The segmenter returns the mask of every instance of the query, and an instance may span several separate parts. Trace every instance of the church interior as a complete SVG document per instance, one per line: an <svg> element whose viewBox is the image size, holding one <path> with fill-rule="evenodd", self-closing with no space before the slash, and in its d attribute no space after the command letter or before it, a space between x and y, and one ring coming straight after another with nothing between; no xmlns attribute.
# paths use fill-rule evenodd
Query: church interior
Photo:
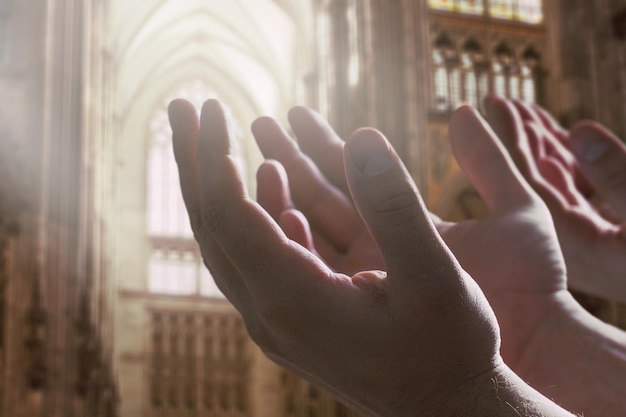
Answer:
<svg viewBox="0 0 626 417"><path fill-rule="evenodd" d="M343 138L360 126L373 126L384 132L405 162L430 210L445 219L456 220L483 216L486 207L454 161L447 139L447 123L452 111L463 103L482 108L481 99L487 92L537 103L549 110L566 127L581 119L595 119L626 139L626 0L143 0L45 0L35 7L29 2L0 0L0 171L0 416L13 417L348 417L356 414L298 377L270 362L248 338L243 321L213 283L193 238L179 190L167 114L168 101L181 96L198 106L209 97L219 98L230 110L238 137L237 150L250 190L255 189L255 172L262 159L248 128L256 117L269 114L287 126L287 111L294 105L308 105L324 115ZM584 306L604 320L626 329L626 306L577 293Z"/></svg>

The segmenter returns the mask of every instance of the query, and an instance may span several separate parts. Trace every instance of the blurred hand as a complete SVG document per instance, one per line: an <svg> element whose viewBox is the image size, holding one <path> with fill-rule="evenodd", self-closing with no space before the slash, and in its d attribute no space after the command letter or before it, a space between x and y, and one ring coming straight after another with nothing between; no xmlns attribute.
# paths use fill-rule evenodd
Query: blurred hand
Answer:
<svg viewBox="0 0 626 417"><path fill-rule="evenodd" d="M593 295L626 302L626 148L621 142L602 127L592 122L581 122L569 132L560 127L549 114L538 107L493 96L486 100L488 120L512 156L523 175L542 198L552 214L567 266L569 284L574 289Z"/></svg>

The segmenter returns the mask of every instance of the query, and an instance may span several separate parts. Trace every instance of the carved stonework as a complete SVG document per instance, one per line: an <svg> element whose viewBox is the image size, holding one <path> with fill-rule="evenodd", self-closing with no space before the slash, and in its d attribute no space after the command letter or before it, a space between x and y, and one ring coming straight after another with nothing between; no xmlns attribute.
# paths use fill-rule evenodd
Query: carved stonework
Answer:
<svg viewBox="0 0 626 417"><path fill-rule="evenodd" d="M248 338L241 318L234 314L212 314L189 311L159 310L152 310L151 319L151 347L149 379L150 394L149 403L153 415L177 417L182 412L208 413L213 416L243 417L248 415L249 403L249 379Z"/></svg>
<svg viewBox="0 0 626 417"><path fill-rule="evenodd" d="M26 333L27 335L24 341L24 346L27 352L27 357L25 373L25 377L27 385L30 390L37 391L45 389L48 382L48 367L46 361L48 319L48 315L46 311L42 306L39 286L37 281L38 277L35 277L35 282L33 286L31 303L30 307L27 311L25 319Z"/></svg>
<svg viewBox="0 0 626 417"><path fill-rule="evenodd" d="M313 416L318 417L358 417L358 414L335 400L316 388L306 381L286 370L282 372L281 379L284 399L282 416L287 417Z"/></svg>

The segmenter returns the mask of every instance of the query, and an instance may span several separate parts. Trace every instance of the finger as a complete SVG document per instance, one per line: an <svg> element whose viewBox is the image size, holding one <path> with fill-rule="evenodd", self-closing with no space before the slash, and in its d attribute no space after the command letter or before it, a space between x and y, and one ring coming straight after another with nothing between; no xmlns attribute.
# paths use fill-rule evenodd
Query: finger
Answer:
<svg viewBox="0 0 626 417"><path fill-rule="evenodd" d="M331 273L326 266L302 247L291 242L272 218L255 202L249 196L238 171L236 161L231 154L231 141L234 139L228 127L227 117L221 104L215 100L208 100L202 108L198 148L198 166L202 168L200 172L200 183L202 198L202 216L206 228L239 272L256 303L261 303L286 297L298 302L303 302L297 295L305 294L313 285L330 277ZM228 285L237 283L227 279Z"/></svg>
<svg viewBox="0 0 626 417"><path fill-rule="evenodd" d="M413 181L398 157L381 133L373 129L361 129L353 134L347 143L344 161L350 191L363 220L369 229L383 256L386 267L390 277L396 276L395 281L388 284L400 289L406 289L410 287L429 285L434 289L438 284L414 279L423 271L428 274L428 265L436 265L437 271L454 271L454 263L449 252L433 226L428 213Z"/></svg>
<svg viewBox="0 0 626 417"><path fill-rule="evenodd" d="M265 157L277 160L282 164L287 172L292 196L297 208L304 213L313 228L340 252L344 251L362 228L362 224L355 212L351 201L338 189L328 182L312 161L300 152L297 145L287 134L276 121L270 118L260 118L253 123L252 130L256 140Z"/></svg>
<svg viewBox="0 0 626 417"><path fill-rule="evenodd" d="M601 214L585 199L581 195L577 193L572 194L564 193L563 190L572 189L574 185L571 178L561 165L551 158L548 158L538 161L538 167L546 181L542 186L547 197L544 199L557 222L561 217L565 218L575 213L584 215L585 219L592 222L597 230L607 231L615 231L616 227L609 219L603 218Z"/></svg>
<svg viewBox="0 0 626 417"><path fill-rule="evenodd" d="M343 158L343 152L344 142L335 132L326 119L312 109L300 106L291 109L288 115L289 121L296 136L301 149L316 164L327 179L346 194L349 194L345 174Z"/></svg>
<svg viewBox="0 0 626 417"><path fill-rule="evenodd" d="M535 122L531 121L532 122L524 122L524 130L526 134L525 139L522 134L522 140L526 139L524 140L527 142L528 148L530 150L529 159L531 156L534 161L546 157L547 153L546 144L544 137L545 130L539 125ZM520 152L524 152L521 149Z"/></svg>
<svg viewBox="0 0 626 417"><path fill-rule="evenodd" d="M533 107L520 100L512 99L510 101L517 110L520 115L521 119L525 122L533 122L539 125L543 126L543 121L541 117L535 112Z"/></svg>
<svg viewBox="0 0 626 417"><path fill-rule="evenodd" d="M196 150L196 144L199 127L199 121L194 106L189 102L183 99L179 99L171 102L168 108L168 114L170 123L172 130L172 136L174 155L178 167L180 184L184 202L187 209L192 230L196 233L200 226L201 221L200 212L199 187L198 176L195 158Z"/></svg>
<svg viewBox="0 0 626 417"><path fill-rule="evenodd" d="M525 154L533 154L533 150L529 148L527 153L522 153L519 148L521 146L526 147L530 146L526 136L523 122L519 113L514 105L508 100L495 95L488 95L485 99L485 105L487 120L498 138L505 147L517 167L524 177L528 179L531 170L530 161L525 156Z"/></svg>
<svg viewBox="0 0 626 417"><path fill-rule="evenodd" d="M540 158L546 153L542 148L541 136L532 127L536 125L536 120L524 125L521 117L516 107L509 101L496 96L488 96L485 102L487 111L487 119L500 140L505 146L518 169L531 186L539 195L547 205L555 219L563 215L568 208L567 202L551 184L544 179L536 163L536 158Z"/></svg>
<svg viewBox="0 0 626 417"><path fill-rule="evenodd" d="M534 121L525 123L525 135L520 135L517 139L521 142L528 142L529 146L519 146L519 152L526 161L529 168L527 179L530 184L533 188L542 198L552 213L554 217L562 215L572 208L571 204L576 204L576 196L574 196L570 187L571 177L566 169L560 160L548 154L545 148L546 146L544 138L546 134L546 130ZM532 156L527 150L531 148L539 148Z"/></svg>
<svg viewBox="0 0 626 417"><path fill-rule="evenodd" d="M586 186L585 182L580 180L581 175L578 171L576 162L574 157L566 145L568 135L551 117L551 116L537 106L526 103L519 100L513 100L514 104L524 119L526 119L525 125L532 125L539 133L542 143L545 148L545 152L560 162L563 167L569 174L580 189L584 190Z"/></svg>
<svg viewBox="0 0 626 417"><path fill-rule="evenodd" d="M179 172L179 176L183 197L190 219L191 226L197 239L201 239L200 234L201 227L200 190L196 158L199 123L195 108L187 101L179 99L170 103L168 113L173 134L173 149ZM245 288L232 292L220 277L238 277L238 273L230 262L224 255L213 239L209 237L201 240L205 264L210 271L219 289L240 311L244 311L249 303L249 297Z"/></svg>
<svg viewBox="0 0 626 417"><path fill-rule="evenodd" d="M492 213L505 212L519 207L533 201L534 194L515 166L507 152L500 143L492 129L476 110L468 106L464 106L453 113L449 126L450 138L453 152L459 164L479 193Z"/></svg>
<svg viewBox="0 0 626 417"><path fill-rule="evenodd" d="M570 146L578 162L582 173L603 198L607 200L624 219L626 219L626 146L610 132L598 124L591 122L582 122L572 129L570 139Z"/></svg>
<svg viewBox="0 0 626 417"><path fill-rule="evenodd" d="M313 252L317 253L328 265L336 265L336 261L340 258L340 254L334 246L324 237L311 231L308 221L300 211L295 209L290 195L288 178L283 166L279 162L272 160L266 160L257 171L257 199L259 203L281 227L287 236ZM305 229L298 222L302 217L306 223ZM292 219L291 212L298 212L298 218ZM282 217L286 213L287 219ZM306 232L306 236L300 234Z"/></svg>
<svg viewBox="0 0 626 417"><path fill-rule="evenodd" d="M278 222L287 237L301 245L313 253L316 253L313 236L306 218L300 211L294 209L290 209L282 212L279 217Z"/></svg>
<svg viewBox="0 0 626 417"><path fill-rule="evenodd" d="M548 131L547 140L551 149L549 152L554 155L558 155L558 158L564 162L566 167L573 177L577 190L586 198L590 198L593 192L592 187L582 173L570 149L570 133L559 124L549 112L536 104L529 105L543 123L543 127Z"/></svg>
<svg viewBox="0 0 626 417"><path fill-rule="evenodd" d="M277 221L283 212L294 207L289 189L287 174L283 166L278 162L274 160L266 160L261 165L257 171L257 201L273 219Z"/></svg>
<svg viewBox="0 0 626 417"><path fill-rule="evenodd" d="M579 203L578 195L575 191L573 182L571 177L559 161L549 156L547 156L537 161L537 166L542 176L546 182L552 186L554 194L559 196L559 199L563 207L576 207Z"/></svg>
<svg viewBox="0 0 626 417"><path fill-rule="evenodd" d="M562 145L567 146L569 138L569 132L560 125L549 112L533 102L531 106L534 111L542 122L544 127L553 134L555 138L559 140Z"/></svg>
<svg viewBox="0 0 626 417"><path fill-rule="evenodd" d="M531 121L525 122L525 126L531 126L540 134L542 142L545 148L545 153L550 155L558 160L567 171L573 173L575 168L575 160L568 148L553 134L552 130L549 129L541 122L536 121L541 119L538 113L536 113L534 109L529 107L527 112L532 112L536 117ZM520 106L526 106L523 102Z"/></svg>

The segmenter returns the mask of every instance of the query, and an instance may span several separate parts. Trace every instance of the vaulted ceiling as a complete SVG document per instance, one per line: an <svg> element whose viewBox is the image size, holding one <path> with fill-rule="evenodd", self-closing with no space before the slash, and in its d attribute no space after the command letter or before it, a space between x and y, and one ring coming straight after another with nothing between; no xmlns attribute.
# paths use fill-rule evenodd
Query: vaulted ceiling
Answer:
<svg viewBox="0 0 626 417"><path fill-rule="evenodd" d="M310 0L145 0L139 1L113 0L110 7L106 42L111 56L116 89L116 111L121 118L132 113L136 106L144 107L167 98L187 82L201 79L227 104L242 123L248 123L252 115L281 113L293 102L298 76L310 62L311 28Z"/></svg>

